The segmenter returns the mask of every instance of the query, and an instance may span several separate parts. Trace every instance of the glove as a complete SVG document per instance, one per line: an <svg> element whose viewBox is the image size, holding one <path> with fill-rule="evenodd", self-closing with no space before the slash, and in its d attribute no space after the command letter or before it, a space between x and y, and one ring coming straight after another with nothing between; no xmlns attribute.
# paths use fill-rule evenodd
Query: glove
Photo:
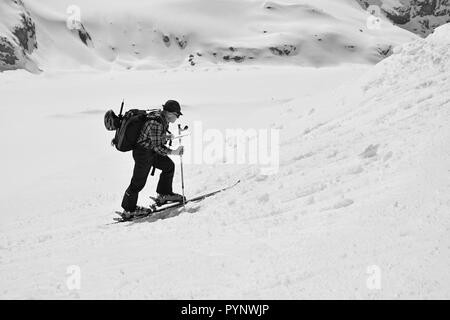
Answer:
<svg viewBox="0 0 450 320"><path fill-rule="evenodd" d="M174 155L183 155L184 151L184 147L183 146L179 146L177 149L173 150L172 150L171 154Z"/></svg>

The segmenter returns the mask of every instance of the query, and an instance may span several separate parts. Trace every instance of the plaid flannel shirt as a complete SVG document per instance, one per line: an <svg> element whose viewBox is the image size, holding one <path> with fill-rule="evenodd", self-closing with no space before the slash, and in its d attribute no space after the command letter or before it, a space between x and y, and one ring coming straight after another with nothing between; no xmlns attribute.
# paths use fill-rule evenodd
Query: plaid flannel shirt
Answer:
<svg viewBox="0 0 450 320"><path fill-rule="evenodd" d="M168 124L162 116L163 124L155 120L150 120L145 123L138 138L137 143L140 146L146 149L151 149L159 154L164 156L168 155L171 149L165 146L168 140L166 133L168 129Z"/></svg>

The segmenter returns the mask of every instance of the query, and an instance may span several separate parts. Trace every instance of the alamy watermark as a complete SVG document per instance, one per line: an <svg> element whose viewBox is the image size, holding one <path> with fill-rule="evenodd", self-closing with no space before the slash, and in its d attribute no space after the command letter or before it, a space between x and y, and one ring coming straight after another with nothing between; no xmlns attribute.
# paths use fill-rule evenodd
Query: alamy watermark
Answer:
<svg viewBox="0 0 450 320"><path fill-rule="evenodd" d="M66 10L66 12L68 16L66 20L66 25L69 30L78 30L82 29L81 18L81 10L79 6L75 5L70 5Z"/></svg>
<svg viewBox="0 0 450 320"><path fill-rule="evenodd" d="M81 270L80 266L76 265L71 265L67 267L66 272L68 276L66 280L66 284L67 288L71 291L76 290L80 290L81 288Z"/></svg>
<svg viewBox="0 0 450 320"><path fill-rule="evenodd" d="M369 290L381 290L381 282L382 278L381 273L381 269L379 266L375 265L370 265L372 266L368 266L366 271L369 276L366 281L366 285Z"/></svg>
<svg viewBox="0 0 450 320"><path fill-rule="evenodd" d="M375 5L370 5L366 11L371 15L367 18L366 22L367 28L370 30L380 30L382 26L382 22L381 18L382 16L381 9L379 6Z"/></svg>
<svg viewBox="0 0 450 320"><path fill-rule="evenodd" d="M277 174L279 167L279 148L280 130L272 128L270 129L240 128L220 130L218 129L204 129L201 121L195 121L189 135L182 138L182 143L185 148L183 156L183 163L190 164L205 164L209 165L218 164L241 164L254 165L259 167L261 174L266 175Z"/></svg>

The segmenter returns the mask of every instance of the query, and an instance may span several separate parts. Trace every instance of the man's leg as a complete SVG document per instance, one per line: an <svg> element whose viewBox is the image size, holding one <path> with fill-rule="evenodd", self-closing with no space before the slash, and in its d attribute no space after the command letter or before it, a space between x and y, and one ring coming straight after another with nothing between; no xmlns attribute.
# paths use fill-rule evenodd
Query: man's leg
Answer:
<svg viewBox="0 0 450 320"><path fill-rule="evenodd" d="M136 206L138 198L138 194L144 187L146 183L149 172L152 165L154 155L153 151L138 149L132 150L135 163L132 177L131 182L124 195L122 203L122 208L128 212L132 212L136 210Z"/></svg>
<svg viewBox="0 0 450 320"><path fill-rule="evenodd" d="M172 194L172 184L175 170L175 166L173 161L167 156L163 156L158 154L155 159L154 166L158 169L162 170L157 187L156 193L164 195Z"/></svg>

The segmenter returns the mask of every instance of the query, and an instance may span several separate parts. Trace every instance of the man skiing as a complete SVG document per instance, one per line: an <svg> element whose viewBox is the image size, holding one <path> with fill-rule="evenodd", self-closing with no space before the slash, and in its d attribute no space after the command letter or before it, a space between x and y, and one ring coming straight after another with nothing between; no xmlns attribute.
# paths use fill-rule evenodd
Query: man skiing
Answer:
<svg viewBox="0 0 450 320"><path fill-rule="evenodd" d="M169 123L173 123L182 115L180 105L176 100L168 100L162 107L164 108L156 112L156 117L152 117L148 120L144 124L137 140L137 147L132 152L135 163L132 178L130 184L125 193L122 202L123 214L127 217L135 215L146 210L137 206L138 195L145 185L149 174L152 167L162 171L160 175L156 191L158 194L156 201L159 205L172 201L183 202L183 196L179 194L173 193L172 185L175 169L174 163L167 155L183 155L183 147L181 146L174 150L167 147L166 143L174 137L168 130Z"/></svg>

